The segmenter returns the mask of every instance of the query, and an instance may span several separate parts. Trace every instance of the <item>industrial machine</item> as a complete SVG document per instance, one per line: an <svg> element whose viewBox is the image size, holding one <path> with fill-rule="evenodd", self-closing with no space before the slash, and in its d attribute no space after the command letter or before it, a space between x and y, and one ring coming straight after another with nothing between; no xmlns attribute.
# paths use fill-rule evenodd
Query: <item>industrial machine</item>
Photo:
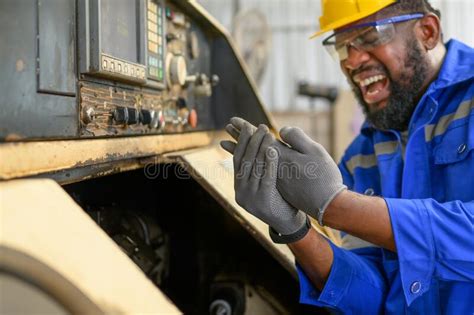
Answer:
<svg viewBox="0 0 474 315"><path fill-rule="evenodd" d="M272 126L271 119L263 107L252 80L226 31L193 0L1 0L0 5L0 293L0 312L92 313L219 314L280 314L317 313L298 304L298 286L292 254L286 246L272 244L265 225L245 212L234 202L231 157L219 148L218 142L225 137L223 128L231 116L240 116L255 124L262 123Z"/></svg>

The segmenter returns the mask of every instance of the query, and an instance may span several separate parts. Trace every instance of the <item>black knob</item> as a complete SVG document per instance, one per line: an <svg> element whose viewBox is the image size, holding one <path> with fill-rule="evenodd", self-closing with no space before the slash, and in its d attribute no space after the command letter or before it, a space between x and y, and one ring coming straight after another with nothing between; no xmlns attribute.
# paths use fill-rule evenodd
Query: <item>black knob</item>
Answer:
<svg viewBox="0 0 474 315"><path fill-rule="evenodd" d="M182 109L187 107L187 103L186 99L182 98L178 98L177 102L176 103L176 104L178 108L178 109Z"/></svg>
<svg viewBox="0 0 474 315"><path fill-rule="evenodd" d="M126 124L128 121L128 116L129 114L127 108L123 107L116 107L116 108L113 113L113 120L114 120L116 124Z"/></svg>
<svg viewBox="0 0 474 315"><path fill-rule="evenodd" d="M133 108L128 108L128 123L129 125L136 124L139 122L139 113L137 109Z"/></svg>
<svg viewBox="0 0 474 315"><path fill-rule="evenodd" d="M143 125L150 125L152 122L154 114L154 111L146 110L141 110L140 115L140 120Z"/></svg>

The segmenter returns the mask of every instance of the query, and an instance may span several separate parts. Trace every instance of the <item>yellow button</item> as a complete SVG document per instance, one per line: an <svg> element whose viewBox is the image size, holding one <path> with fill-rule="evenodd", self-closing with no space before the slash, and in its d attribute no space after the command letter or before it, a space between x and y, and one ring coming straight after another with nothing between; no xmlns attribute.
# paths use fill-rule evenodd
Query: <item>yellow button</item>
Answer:
<svg viewBox="0 0 474 315"><path fill-rule="evenodd" d="M158 12L157 11L157 7L156 3L155 3L151 0L149 0L148 3L148 9L154 13Z"/></svg>
<svg viewBox="0 0 474 315"><path fill-rule="evenodd" d="M153 21L148 21L148 30L150 30L154 32L157 32L157 24L152 22Z"/></svg>
<svg viewBox="0 0 474 315"><path fill-rule="evenodd" d="M156 33L149 31L148 34L148 40L154 42L154 43L158 43L158 37Z"/></svg>
<svg viewBox="0 0 474 315"><path fill-rule="evenodd" d="M158 53L158 45L155 43L149 41L148 44L148 48L151 52Z"/></svg>
<svg viewBox="0 0 474 315"><path fill-rule="evenodd" d="M148 17L149 21L153 21L151 22L157 23L157 17L156 13L154 13L150 11L148 11Z"/></svg>

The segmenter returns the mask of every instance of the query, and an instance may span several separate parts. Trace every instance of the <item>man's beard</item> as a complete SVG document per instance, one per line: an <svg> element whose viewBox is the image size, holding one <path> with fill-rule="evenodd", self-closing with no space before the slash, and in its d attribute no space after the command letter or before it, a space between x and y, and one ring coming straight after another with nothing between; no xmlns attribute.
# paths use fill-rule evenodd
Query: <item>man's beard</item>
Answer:
<svg viewBox="0 0 474 315"><path fill-rule="evenodd" d="M417 99L421 92L422 87L428 73L428 63L423 54L415 39L409 39L407 42L407 54L405 60L405 69L402 73L399 80L395 81L386 68L382 66L387 77L390 81L390 96L385 107L371 112L363 97L360 89L351 82L352 87L357 99L361 105L368 121L375 127L382 130L387 130L391 129L400 131L404 131L408 129L409 123L417 104Z"/></svg>

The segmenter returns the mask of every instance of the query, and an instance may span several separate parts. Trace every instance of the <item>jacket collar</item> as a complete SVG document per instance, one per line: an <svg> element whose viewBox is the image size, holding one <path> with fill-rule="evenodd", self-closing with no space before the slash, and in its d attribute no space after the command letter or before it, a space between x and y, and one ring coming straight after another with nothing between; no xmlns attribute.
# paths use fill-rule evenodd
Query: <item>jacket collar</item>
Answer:
<svg viewBox="0 0 474 315"><path fill-rule="evenodd" d="M446 43L447 53L437 79L432 83L433 90L437 90L465 81L474 77L474 49L459 41L453 39Z"/></svg>

